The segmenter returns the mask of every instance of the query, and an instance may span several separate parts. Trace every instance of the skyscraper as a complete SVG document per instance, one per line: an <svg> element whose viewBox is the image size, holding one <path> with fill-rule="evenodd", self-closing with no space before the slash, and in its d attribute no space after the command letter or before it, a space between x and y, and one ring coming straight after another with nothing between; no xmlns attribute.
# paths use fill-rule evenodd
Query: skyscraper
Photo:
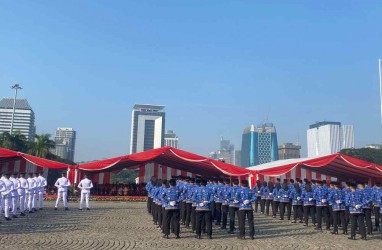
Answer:
<svg viewBox="0 0 382 250"><path fill-rule="evenodd" d="M55 149L53 149L53 153L58 156L64 159L71 160L69 161L74 161L75 150L76 136L76 131L72 128L57 128L55 134L55 139L54 137L55 145Z"/></svg>
<svg viewBox="0 0 382 250"><path fill-rule="evenodd" d="M222 138L221 137L220 145L220 149L210 153L209 156L211 158L217 160L223 161L230 164L234 164L235 163L234 146L234 145L230 143L230 140L225 140Z"/></svg>
<svg viewBox="0 0 382 250"><path fill-rule="evenodd" d="M280 160L291 159L301 158L301 154L300 153L301 147L299 144L289 143L284 143L279 146L278 149L279 158Z"/></svg>
<svg viewBox="0 0 382 250"><path fill-rule="evenodd" d="M15 105L15 109L13 127L13 132L19 131L23 135L30 141L33 141L36 130L35 123L35 116L34 112L26 99L17 99ZM12 119L13 107L14 99L9 98L5 98L0 101L0 133L6 132L10 132Z"/></svg>
<svg viewBox="0 0 382 250"><path fill-rule="evenodd" d="M166 106L158 105L154 105L136 104L133 108L132 114L131 137L130 149L130 153L136 153L141 152L152 149L157 148L163 147L164 143L165 121L165 112L162 111Z"/></svg>
<svg viewBox="0 0 382 250"><path fill-rule="evenodd" d="M242 167L247 167L261 164L277 160L279 159L278 155L278 151L277 136L276 129L272 123L264 123L256 127L253 125L245 129L242 138L242 146L241 153Z"/></svg>
<svg viewBox="0 0 382 250"><path fill-rule="evenodd" d="M343 125L339 122L333 122L323 121L310 125L307 131L307 137L308 157L314 157L328 155L336 153L345 148L354 148L354 133L352 125Z"/></svg>
<svg viewBox="0 0 382 250"><path fill-rule="evenodd" d="M165 145L165 146L169 146L174 148L178 148L179 146L179 139L177 135L171 130L166 130L164 137Z"/></svg>

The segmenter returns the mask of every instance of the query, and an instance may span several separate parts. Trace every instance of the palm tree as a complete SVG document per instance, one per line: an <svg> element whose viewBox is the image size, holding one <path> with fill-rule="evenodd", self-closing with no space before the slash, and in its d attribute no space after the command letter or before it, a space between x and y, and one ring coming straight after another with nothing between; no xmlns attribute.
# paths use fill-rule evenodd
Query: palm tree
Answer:
<svg viewBox="0 0 382 250"><path fill-rule="evenodd" d="M35 141L30 143L28 153L41 158L47 158L48 155L50 150L55 148L55 142L51 140L50 139L51 135L49 134L45 134L37 135L36 133L35 137Z"/></svg>
<svg viewBox="0 0 382 250"><path fill-rule="evenodd" d="M25 136L20 133L20 131L16 131L12 134L8 133L9 132L4 132L1 134L0 135L0 147L6 148L12 150L20 152L26 152L28 148L28 143Z"/></svg>

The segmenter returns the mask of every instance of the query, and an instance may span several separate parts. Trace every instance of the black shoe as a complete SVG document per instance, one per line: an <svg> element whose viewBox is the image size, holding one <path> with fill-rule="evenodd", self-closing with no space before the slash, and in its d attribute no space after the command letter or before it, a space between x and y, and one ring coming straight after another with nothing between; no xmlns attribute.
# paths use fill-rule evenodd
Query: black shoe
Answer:
<svg viewBox="0 0 382 250"><path fill-rule="evenodd" d="M201 239L201 235L196 235L195 238L197 239Z"/></svg>
<svg viewBox="0 0 382 250"><path fill-rule="evenodd" d="M321 230L322 232L322 228L316 227L315 230Z"/></svg>
<svg viewBox="0 0 382 250"><path fill-rule="evenodd" d="M31 209L28 213L34 213Z"/></svg>
<svg viewBox="0 0 382 250"><path fill-rule="evenodd" d="M65 210L69 210L68 206L67 208L66 206Z"/></svg>
<svg viewBox="0 0 382 250"><path fill-rule="evenodd" d="M176 239L180 239L180 236L178 235L177 234Z"/></svg>
<svg viewBox="0 0 382 250"><path fill-rule="evenodd" d="M43 208L39 208L39 210L43 210Z"/></svg>
<svg viewBox="0 0 382 250"><path fill-rule="evenodd" d="M367 240L366 235L365 237L361 237L361 240Z"/></svg>
<svg viewBox="0 0 382 250"><path fill-rule="evenodd" d="M226 233L230 234L234 234L234 231L229 231Z"/></svg>
<svg viewBox="0 0 382 250"><path fill-rule="evenodd" d="M304 224L303 226L308 227L308 224Z"/></svg>
<svg viewBox="0 0 382 250"><path fill-rule="evenodd" d="M343 232L344 235L348 235L348 232L346 231Z"/></svg>
<svg viewBox="0 0 382 250"><path fill-rule="evenodd" d="M253 236L251 236L250 239L253 240L256 238Z"/></svg>
<svg viewBox="0 0 382 250"><path fill-rule="evenodd" d="M78 210L82 211L82 209L80 207Z"/></svg>
<svg viewBox="0 0 382 250"><path fill-rule="evenodd" d="M12 220L8 217L5 217L6 222L7 221L11 221Z"/></svg>
<svg viewBox="0 0 382 250"><path fill-rule="evenodd" d="M13 215L13 218L19 218L15 215Z"/></svg>
<svg viewBox="0 0 382 250"><path fill-rule="evenodd" d="M278 220L285 220L283 219L279 218L281 219Z"/></svg>
<svg viewBox="0 0 382 250"><path fill-rule="evenodd" d="M224 229L228 229L224 226L222 226L221 229L226 230Z"/></svg>
<svg viewBox="0 0 382 250"><path fill-rule="evenodd" d="M349 240L356 240L355 236L350 236L352 237L348 237Z"/></svg>
<svg viewBox="0 0 382 250"><path fill-rule="evenodd" d="M26 216L25 213L20 213L20 217L21 215L22 217Z"/></svg>
<svg viewBox="0 0 382 250"><path fill-rule="evenodd" d="M57 210L56 206L54 209L55 210Z"/></svg>
<svg viewBox="0 0 382 250"><path fill-rule="evenodd" d="M243 240L245 240L245 236L238 236L238 239Z"/></svg>
<svg viewBox="0 0 382 250"><path fill-rule="evenodd" d="M90 208L86 208L86 210L90 210Z"/></svg>
<svg viewBox="0 0 382 250"><path fill-rule="evenodd" d="M331 233L331 234L338 235L338 232L334 231L332 232Z"/></svg>
<svg viewBox="0 0 382 250"><path fill-rule="evenodd" d="M163 238L168 239L169 239L169 235L163 235Z"/></svg>
<svg viewBox="0 0 382 250"><path fill-rule="evenodd" d="M296 224L297 222L298 221L293 221L290 223Z"/></svg>
<svg viewBox="0 0 382 250"><path fill-rule="evenodd" d="M212 235L210 235L209 234L208 239L212 239Z"/></svg>
<svg viewBox="0 0 382 250"><path fill-rule="evenodd" d="M374 234L371 232L366 233L369 235L370 235Z"/></svg>

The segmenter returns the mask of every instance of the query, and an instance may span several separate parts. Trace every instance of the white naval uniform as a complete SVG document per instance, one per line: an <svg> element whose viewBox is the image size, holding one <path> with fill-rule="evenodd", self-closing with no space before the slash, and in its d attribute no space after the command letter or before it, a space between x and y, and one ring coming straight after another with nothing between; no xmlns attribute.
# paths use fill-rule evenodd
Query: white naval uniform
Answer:
<svg viewBox="0 0 382 250"><path fill-rule="evenodd" d="M86 207L89 208L90 208L89 201L90 193L90 189L94 187L93 186L92 181L87 178L82 179L78 185L78 188L81 189L81 194L80 207L78 208L83 209L83 201L85 197L86 203Z"/></svg>
<svg viewBox="0 0 382 250"><path fill-rule="evenodd" d="M9 211L11 200L11 194L14 189L14 185L13 182L8 179L4 178L3 181L5 184L5 188L6 190L1 193L3 201L3 205L5 217L8 218L9 218Z"/></svg>
<svg viewBox="0 0 382 250"><path fill-rule="evenodd" d="M18 189L20 185L18 179L11 177L9 180L13 182L14 186L14 190L11 193L11 206L13 215L16 216L17 212L18 202Z"/></svg>
<svg viewBox="0 0 382 250"><path fill-rule="evenodd" d="M55 208L57 208L59 203L62 197L64 203L64 207L66 208L68 207L67 200L67 189L71 184L70 185L70 180L65 177L61 177L56 181L55 185L58 189L57 199L56 201Z"/></svg>
<svg viewBox="0 0 382 250"><path fill-rule="evenodd" d="M43 203L45 188L47 186L47 182L45 178L43 176L39 176L38 179L40 180L39 197L39 207L40 209L43 208Z"/></svg>
<svg viewBox="0 0 382 250"><path fill-rule="evenodd" d="M25 178L20 178L18 179L20 184L18 189L18 193L20 201L20 212L24 214L26 209L27 196L26 195L26 189L27 191L29 187L28 182Z"/></svg>
<svg viewBox="0 0 382 250"><path fill-rule="evenodd" d="M40 184L40 179L37 177L33 177L33 180L34 178L36 184L34 190L33 201L32 205L34 210L35 209L38 208L37 200L38 198L40 186L41 182Z"/></svg>
<svg viewBox="0 0 382 250"><path fill-rule="evenodd" d="M0 214L3 208L3 205L2 192L6 191L6 187L5 184L1 178L0 181Z"/></svg>
<svg viewBox="0 0 382 250"><path fill-rule="evenodd" d="M28 198L27 203L27 207L30 213L33 209L33 200L34 192L36 184L35 180L33 178L29 177L27 180L28 184L27 194Z"/></svg>

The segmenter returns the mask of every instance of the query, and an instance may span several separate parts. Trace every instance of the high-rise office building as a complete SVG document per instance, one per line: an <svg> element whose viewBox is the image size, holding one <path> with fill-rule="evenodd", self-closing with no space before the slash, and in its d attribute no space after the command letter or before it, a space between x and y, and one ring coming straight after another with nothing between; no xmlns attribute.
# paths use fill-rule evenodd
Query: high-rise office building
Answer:
<svg viewBox="0 0 382 250"><path fill-rule="evenodd" d="M241 157L241 150L235 150L234 157L235 158L234 161L234 165L239 166L241 166L242 162Z"/></svg>
<svg viewBox="0 0 382 250"><path fill-rule="evenodd" d="M333 122L323 121L310 125L307 131L307 137L308 157L315 157L333 154L336 153L345 148L354 148L354 133L352 125L343 125L339 122Z"/></svg>
<svg viewBox="0 0 382 250"><path fill-rule="evenodd" d="M222 138L221 137L220 145L220 149L210 153L209 156L211 158L217 160L223 161L230 164L234 164L235 163L234 146L234 145L230 143L230 140L225 140Z"/></svg>
<svg viewBox="0 0 382 250"><path fill-rule="evenodd" d="M76 131L72 128L57 128L55 132L55 138L54 136L55 145L55 149L52 150L53 153L58 156L64 159L71 160L69 161L74 161L75 150L76 136Z"/></svg>
<svg viewBox="0 0 382 250"><path fill-rule="evenodd" d="M301 147L299 144L289 143L284 143L279 146L278 149L279 158L280 160L291 159L301 158L301 154L300 153Z"/></svg>
<svg viewBox="0 0 382 250"><path fill-rule="evenodd" d="M276 129L272 123L264 123L256 127L253 125L245 129L242 138L242 144L241 155L242 167L246 167L253 166L277 160L279 159L278 154L278 149L277 136Z"/></svg>
<svg viewBox="0 0 382 250"><path fill-rule="evenodd" d="M177 135L171 130L166 130L164 137L165 146L169 146L174 148L178 148L179 146L179 139Z"/></svg>
<svg viewBox="0 0 382 250"><path fill-rule="evenodd" d="M17 99L15 105L15 109L13 127L13 132L19 131L23 135L25 136L27 140L32 141L36 132L35 121L35 116L34 112L26 99ZM11 128L12 118L14 99L9 98L5 98L0 101L0 133L6 132L10 132Z"/></svg>
<svg viewBox="0 0 382 250"><path fill-rule="evenodd" d="M137 153L156 148L164 147L165 120L165 112L162 111L166 106L158 105L154 105L136 104L133 109L132 114L131 137L130 149L130 153Z"/></svg>

